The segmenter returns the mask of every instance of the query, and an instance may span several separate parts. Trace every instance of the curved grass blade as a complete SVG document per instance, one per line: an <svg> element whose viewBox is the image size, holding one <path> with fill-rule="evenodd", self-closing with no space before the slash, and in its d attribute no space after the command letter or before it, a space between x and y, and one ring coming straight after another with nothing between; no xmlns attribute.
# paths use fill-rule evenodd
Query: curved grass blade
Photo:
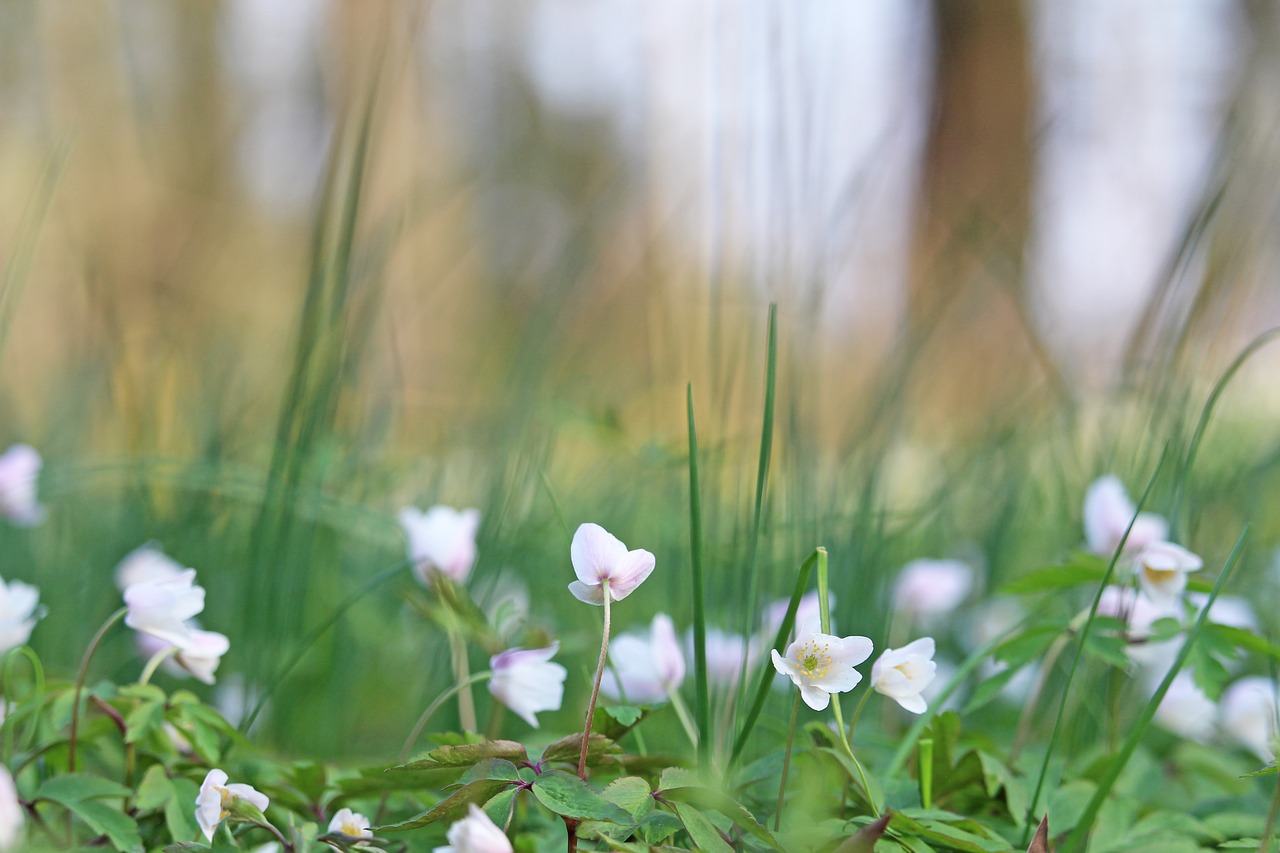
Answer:
<svg viewBox="0 0 1280 853"><path fill-rule="evenodd" d="M711 743L709 694L707 673L705 583L702 548L703 535L699 477L697 436L691 382L687 387L687 402L689 458L690 504L690 538L694 609L693 624L695 671L695 715L698 733L698 760L701 767L706 768Z"/></svg>

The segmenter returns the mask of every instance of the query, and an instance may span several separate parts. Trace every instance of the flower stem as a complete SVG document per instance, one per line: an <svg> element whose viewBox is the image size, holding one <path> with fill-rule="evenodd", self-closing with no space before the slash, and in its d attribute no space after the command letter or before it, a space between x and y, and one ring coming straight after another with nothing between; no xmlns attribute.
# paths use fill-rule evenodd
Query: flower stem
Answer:
<svg viewBox="0 0 1280 853"><path fill-rule="evenodd" d="M608 579L604 578L601 583L603 598L603 621L601 650L592 690L585 718L577 775L584 781L586 777L586 764L593 718L604 671L607 661L607 653L610 636L611 611L610 606L611 596Z"/></svg>
<svg viewBox="0 0 1280 853"><path fill-rule="evenodd" d="M68 749L68 773L75 771L77 738L82 692L90 661L108 630L128 614L128 607L123 607L111 615L98 630L91 640L82 659L75 685Z"/></svg>
<svg viewBox="0 0 1280 853"><path fill-rule="evenodd" d="M782 768L774 824L774 832L779 830L783 811L785 792L787 784L795 730L797 722L801 698L801 693L797 689L789 724L786 749L784 755L784 763Z"/></svg>
<svg viewBox="0 0 1280 853"><path fill-rule="evenodd" d="M139 678L139 686L148 684L151 678L161 663L165 660L175 655L179 651L178 647L172 645L154 654L147 662Z"/></svg>
<svg viewBox="0 0 1280 853"><path fill-rule="evenodd" d="M700 743L697 729L687 707L676 690L668 688L667 694L684 730L692 745L697 749Z"/></svg>
<svg viewBox="0 0 1280 853"><path fill-rule="evenodd" d="M475 684L491 677L492 672L487 670L466 677L442 693L424 710L405 741L398 759L403 762L414 744L433 715L448 699Z"/></svg>
<svg viewBox="0 0 1280 853"><path fill-rule="evenodd" d="M844 726L839 698L835 695L830 696L835 719L836 727L842 747L856 769L863 789L875 817L880 817L880 810L868 781L865 771L851 747L851 739L853 730L869 695L871 690L867 689L855 710L854 716L847 732Z"/></svg>
<svg viewBox="0 0 1280 853"><path fill-rule="evenodd" d="M450 646L455 679L460 686L458 693L458 709L461 728L465 731L478 731L478 725L473 697L470 690L469 673L466 644L458 632L451 628L447 633Z"/></svg>
<svg viewBox="0 0 1280 853"><path fill-rule="evenodd" d="M1268 853L1271 849L1271 843L1273 832L1280 817L1280 777L1277 777L1276 788L1270 806L1261 838L1260 853Z"/></svg>

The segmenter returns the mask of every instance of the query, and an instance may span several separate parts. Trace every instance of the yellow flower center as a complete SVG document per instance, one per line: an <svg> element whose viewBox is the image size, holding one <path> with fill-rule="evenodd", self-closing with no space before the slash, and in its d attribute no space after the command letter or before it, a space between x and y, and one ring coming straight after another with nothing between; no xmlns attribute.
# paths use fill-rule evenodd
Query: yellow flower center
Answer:
<svg viewBox="0 0 1280 853"><path fill-rule="evenodd" d="M807 677L813 679L824 678L831 668L832 664L828 643L819 643L815 640L810 640L803 645L797 648L795 652L796 661L800 664L803 674Z"/></svg>
<svg viewBox="0 0 1280 853"><path fill-rule="evenodd" d="M237 799L235 795L225 788L220 788L220 816L219 821L224 820L230 816L230 807L234 802Z"/></svg>
<svg viewBox="0 0 1280 853"><path fill-rule="evenodd" d="M362 829L353 822L348 821L342 823L340 827L340 832L345 835L355 837L362 837Z"/></svg>
<svg viewBox="0 0 1280 853"><path fill-rule="evenodd" d="M1145 565L1143 569L1146 579L1154 584L1158 585L1172 581L1178 573L1176 570L1166 570L1156 569Z"/></svg>

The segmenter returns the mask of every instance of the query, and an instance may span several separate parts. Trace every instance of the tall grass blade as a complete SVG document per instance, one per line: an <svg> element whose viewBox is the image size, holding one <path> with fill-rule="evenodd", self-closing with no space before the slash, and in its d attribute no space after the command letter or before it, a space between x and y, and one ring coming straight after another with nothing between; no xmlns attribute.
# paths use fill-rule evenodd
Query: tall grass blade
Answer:
<svg viewBox="0 0 1280 853"><path fill-rule="evenodd" d="M745 721L734 742L729 761L731 767L740 755L763 708L774 674L771 662L766 659L761 661L761 669L752 705ZM795 616L801 599L807 587L809 577L819 557L819 550L815 550L803 563L797 575L793 592L784 617L779 627L771 648L781 651L794 625Z"/></svg>
<svg viewBox="0 0 1280 853"><path fill-rule="evenodd" d="M705 582L702 547L703 531L698 460L698 445L691 382L687 387L688 440L689 444L690 540L694 607L693 622L695 673L695 715L698 733L698 756L700 766L705 770L711 741L706 645L706 619Z"/></svg>
<svg viewBox="0 0 1280 853"><path fill-rule="evenodd" d="M1092 602L1086 619L1080 630L1075 652L1066 681L1062 688L1060 701L1052 731L1039 772L1034 792L1029 800L1025 817L1025 829L1021 843L1026 844L1029 840L1034 816L1046 779L1051 758L1060 733L1070 689L1074 681L1104 591L1110 583L1120 557L1123 552L1134 524L1145 505L1160 474L1168 454L1167 444L1159 462L1135 508L1134 515L1115 550Z"/></svg>
<svg viewBox="0 0 1280 853"><path fill-rule="evenodd" d="M1248 533L1247 525L1237 540L1207 600L1183 643L1175 660L1157 689L1144 707L1120 750L1114 757L1098 784L1080 819L1062 847L1063 852L1084 848L1085 839L1103 804L1152 721L1171 684L1185 663L1198 638L1212 606L1236 566Z"/></svg>
<svg viewBox="0 0 1280 853"><path fill-rule="evenodd" d="M14 248L6 264L3 277L0 281L0 352L4 348L16 303L26 277L42 225L46 219L51 202L61 177L71 145L65 141L53 152L34 192L15 239Z"/></svg>

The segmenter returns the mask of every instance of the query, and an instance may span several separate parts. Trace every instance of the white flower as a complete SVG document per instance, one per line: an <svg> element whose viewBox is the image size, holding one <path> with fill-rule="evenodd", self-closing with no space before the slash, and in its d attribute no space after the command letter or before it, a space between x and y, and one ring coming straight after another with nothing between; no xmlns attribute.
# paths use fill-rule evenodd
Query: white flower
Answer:
<svg viewBox="0 0 1280 853"><path fill-rule="evenodd" d="M506 836L481 809L473 803L468 806L468 816L452 824L446 835L448 846L434 848L434 853L513 853L513 848Z"/></svg>
<svg viewBox="0 0 1280 853"><path fill-rule="evenodd" d="M1238 596L1220 595L1209 608L1208 619L1213 623L1254 632L1259 631L1259 624L1253 608L1247 600ZM1209 597L1206 593L1187 593L1186 599L1195 607L1197 616L1204 609Z"/></svg>
<svg viewBox="0 0 1280 853"><path fill-rule="evenodd" d="M0 455L0 514L16 525L32 526L40 523L44 517L44 509L37 503L36 492L37 479L42 465L40 454L27 444L16 444Z"/></svg>
<svg viewBox="0 0 1280 853"><path fill-rule="evenodd" d="M615 671L606 671L600 688L608 695L620 699L624 694L627 701L644 704L663 701L682 684L686 672L684 659L670 616L660 613L654 617L648 638L632 634L621 634L610 643L609 656Z"/></svg>
<svg viewBox="0 0 1280 853"><path fill-rule="evenodd" d="M1133 525L1126 543L1126 552L1135 552L1152 543L1164 540L1168 533L1168 524L1161 516L1144 512L1135 518L1135 508L1120 480L1111 474L1096 480L1087 490L1084 505L1084 524L1088 549L1097 555L1109 557L1115 552L1132 520Z"/></svg>
<svg viewBox="0 0 1280 853"><path fill-rule="evenodd" d="M24 823L24 813L14 781L7 768L0 766L0 851L7 851L15 847L21 835Z"/></svg>
<svg viewBox="0 0 1280 853"><path fill-rule="evenodd" d="M857 686L863 676L853 668L867 659L873 651L873 643L869 638L861 636L838 637L811 630L801 632L787 650L785 658L772 649L771 654L775 668L794 682L799 689L803 700L812 709L822 711L828 706L831 693L847 692Z"/></svg>
<svg viewBox="0 0 1280 853"><path fill-rule="evenodd" d="M1171 683L1168 691L1155 712L1155 721L1168 730L1182 737L1200 742L1207 742L1213 733L1216 708L1214 704L1195 684L1191 674L1185 671L1179 673Z"/></svg>
<svg viewBox="0 0 1280 853"><path fill-rule="evenodd" d="M894 585L893 598L895 610L921 615L932 615L950 613L964 601L974 586L974 569L966 563L956 560L918 559L908 563L899 573Z"/></svg>
<svg viewBox="0 0 1280 853"><path fill-rule="evenodd" d="M563 687L567 674L565 667L549 661L558 651L559 645L557 641L550 646L542 649L510 649L490 658L490 667L493 673L488 685L490 692L500 701L532 726L538 728L535 712L559 710L562 702Z"/></svg>
<svg viewBox="0 0 1280 853"><path fill-rule="evenodd" d="M355 813L349 808L344 807L336 812L328 825L328 832L336 833L355 838L372 838L373 834L370 828L370 821L363 814Z"/></svg>
<svg viewBox="0 0 1280 853"><path fill-rule="evenodd" d="M231 814L231 809L237 800L243 800L255 807L260 811L265 811L270 803L268 798L247 784L227 784L228 776L224 771L215 768L209 771L201 786L197 799L195 815L198 823L207 839L211 842L215 830L219 824Z"/></svg>
<svg viewBox="0 0 1280 853"><path fill-rule="evenodd" d="M921 693L935 678L937 667L932 659L935 653L935 643L932 638L926 637L914 641L899 649L886 649L872 666L872 689L893 699L903 708L919 715L927 709L927 704Z"/></svg>
<svg viewBox="0 0 1280 853"><path fill-rule="evenodd" d="M1149 544L1135 557L1135 566L1142 589L1152 601L1161 604L1175 604L1186 586L1187 574L1200 570L1204 564L1200 557L1176 544L1161 541Z"/></svg>
<svg viewBox="0 0 1280 853"><path fill-rule="evenodd" d="M0 653L22 645L26 643L40 614L38 605L39 593L37 588L19 581L10 581L7 585L0 577Z"/></svg>
<svg viewBox="0 0 1280 853"><path fill-rule="evenodd" d="M137 634L137 645L142 657L149 659L160 653L177 648L161 664L161 668L172 675L179 677L190 675L207 684L215 684L214 674L220 663L221 657L229 651L229 639L220 633L201 630L193 623L187 624L191 635L189 644L184 648L179 648L171 643L149 634Z"/></svg>
<svg viewBox="0 0 1280 853"><path fill-rule="evenodd" d="M126 588L123 596L128 609L124 623L135 630L155 636L181 648L185 648L193 642L192 629L185 622L203 611L205 594L204 588L194 584L196 570L188 569L174 577L135 584Z"/></svg>
<svg viewBox="0 0 1280 853"><path fill-rule="evenodd" d="M745 659L749 671L756 649L751 648L754 644L738 634L708 627L706 631L706 661L708 682L712 687L729 688L735 687ZM695 658L693 633L691 629L684 636L684 648L688 661Z"/></svg>
<svg viewBox="0 0 1280 853"><path fill-rule="evenodd" d="M1145 667L1154 676L1158 673L1160 679L1176 656L1180 642L1175 638L1157 643L1148 642L1148 638L1152 636L1154 623L1165 618L1180 619L1181 613L1176 601L1154 601L1128 586L1110 585L1104 589L1098 605L1097 616L1117 618L1126 623L1126 632L1129 642L1126 648L1127 655L1137 663Z"/></svg>
<svg viewBox="0 0 1280 853"><path fill-rule="evenodd" d="M414 564L414 570L424 584L428 584L430 571L438 571L456 583L466 583L477 557L476 536L480 522L479 509L458 510L438 504L423 512L413 507L401 509L399 519L407 538L407 556Z"/></svg>
<svg viewBox="0 0 1280 853"><path fill-rule="evenodd" d="M114 575L116 585L122 591L135 584L161 580L171 580L180 576L185 567L170 558L155 543L147 543L130 552L117 564Z"/></svg>
<svg viewBox="0 0 1280 853"><path fill-rule="evenodd" d="M570 593L583 602L600 605L604 603L603 582L607 580L610 598L615 601L623 600L650 575L654 568L655 556L645 549L628 550L622 542L597 524L584 522L577 530L571 544L571 561L578 579L569 585Z"/></svg>
<svg viewBox="0 0 1280 853"><path fill-rule="evenodd" d="M1269 762L1276 758L1275 747L1277 728L1277 684L1265 678L1256 676L1241 679L1230 686L1224 693L1221 703L1221 725L1224 731L1263 760Z"/></svg>

